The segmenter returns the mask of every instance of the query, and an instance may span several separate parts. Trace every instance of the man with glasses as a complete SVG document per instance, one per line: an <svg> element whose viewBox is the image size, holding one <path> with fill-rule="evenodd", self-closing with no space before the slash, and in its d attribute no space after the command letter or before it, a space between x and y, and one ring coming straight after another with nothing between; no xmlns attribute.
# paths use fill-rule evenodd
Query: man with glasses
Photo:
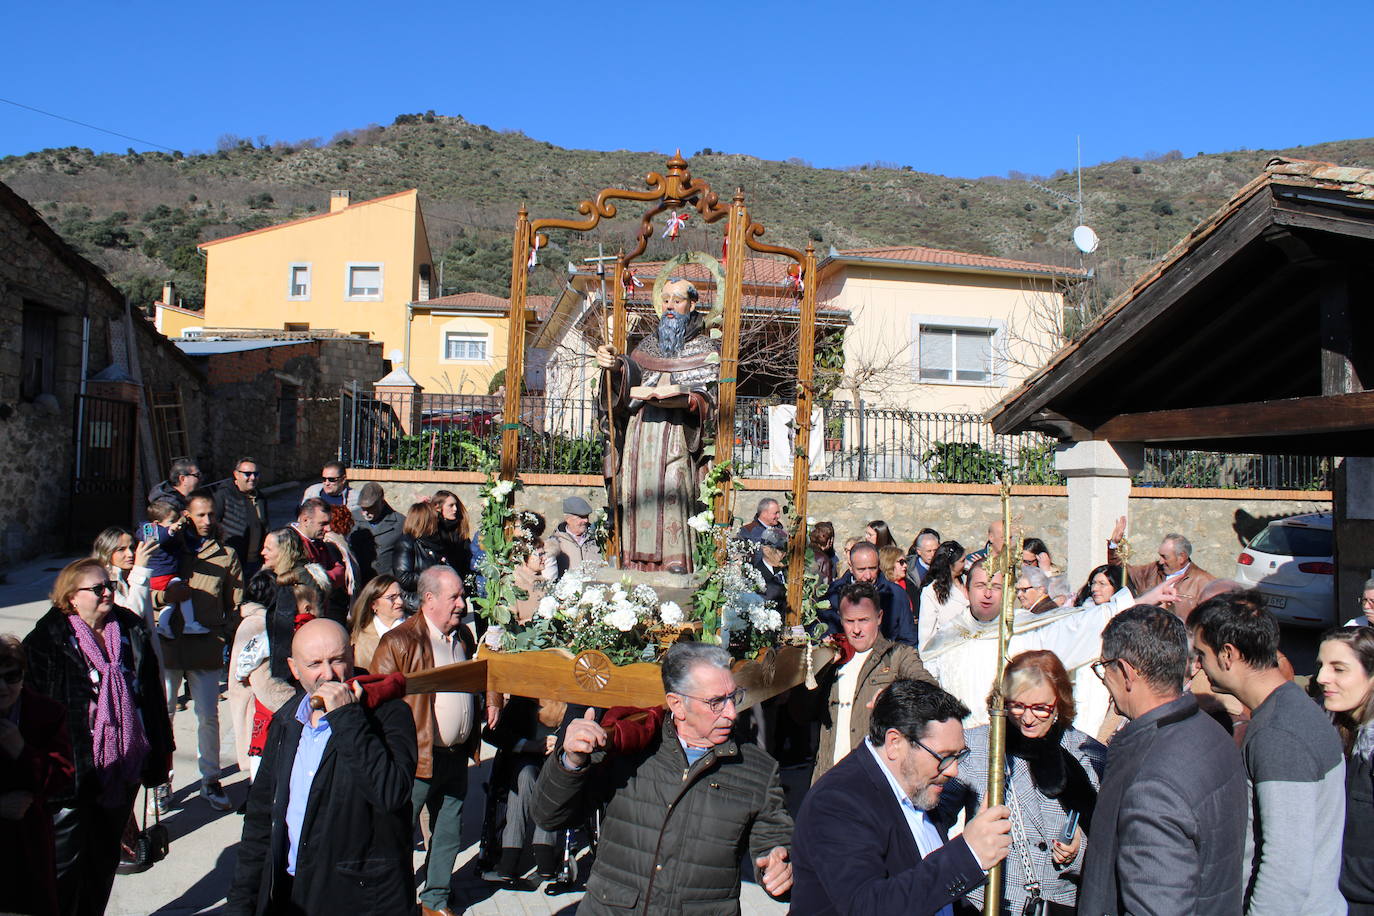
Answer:
<svg viewBox="0 0 1374 916"><path fill-rule="evenodd" d="M201 486L202 475L197 462L185 457L174 460L169 470L167 479L154 486L148 495L148 503L163 500L169 502L176 507L178 511L184 511L187 507L190 493Z"/></svg>
<svg viewBox="0 0 1374 916"><path fill-rule="evenodd" d="M1361 613L1344 624L1346 626L1374 626L1374 578L1370 578L1364 584L1361 596L1357 603L1359 609Z"/></svg>
<svg viewBox="0 0 1374 916"><path fill-rule="evenodd" d="M928 812L936 806L945 783L958 775L960 762L968 756L961 723L969 710L951 694L927 682L904 679L893 682L875 701L867 736L862 745L834 767L809 790L799 813L794 842L796 876L791 912L795 916L841 913L915 913L952 916L953 904L984 881L984 872L1005 858L1011 844L1009 810L1004 805L987 808L969 821L961 835L951 840Z"/></svg>
<svg viewBox="0 0 1374 916"><path fill-rule="evenodd" d="M242 457L235 464L231 479L220 483L214 490L214 502L215 516L220 522L226 546L232 547L242 562L245 582L262 566L261 553L265 532L272 530L269 518L267 501L258 490L261 477L258 463L252 457Z"/></svg>
<svg viewBox="0 0 1374 916"><path fill-rule="evenodd" d="M1113 618L1103 630L1101 656L1091 668L1103 680L1117 710L1131 721L1113 737L1092 823L1078 912L1097 914L1152 913L1239 914L1244 903L1243 862L1249 799L1245 769L1232 737L1214 720L1201 712L1192 694L1183 691L1191 653L1186 627L1179 617L1154 605L1136 605Z"/></svg>
<svg viewBox="0 0 1374 916"><path fill-rule="evenodd" d="M305 491L302 501L314 498L322 500L327 506L346 506L355 513L358 508L358 493L348 481L346 468L342 462L330 461L323 466L321 474L321 482L310 486Z"/></svg>
<svg viewBox="0 0 1374 916"><path fill-rule="evenodd" d="M1032 614L1039 614L1059 609L1059 605L1048 594L1049 578L1040 568L1024 568L1015 585L1018 604L1026 611Z"/></svg>
<svg viewBox="0 0 1374 916"><path fill-rule="evenodd" d="M777 763L757 745L732 741L731 731L744 695L731 674L731 657L720 647L694 642L676 642L665 656L661 670L668 715L643 747L614 751L594 709L568 724L559 747L548 757L536 786L534 818L542 829L559 830L584 822L598 806L606 805L596 856L578 912L593 916L634 910L649 913L738 913L740 852L747 849L761 887L776 898L792 887L792 866L788 856L793 824L786 810Z"/></svg>

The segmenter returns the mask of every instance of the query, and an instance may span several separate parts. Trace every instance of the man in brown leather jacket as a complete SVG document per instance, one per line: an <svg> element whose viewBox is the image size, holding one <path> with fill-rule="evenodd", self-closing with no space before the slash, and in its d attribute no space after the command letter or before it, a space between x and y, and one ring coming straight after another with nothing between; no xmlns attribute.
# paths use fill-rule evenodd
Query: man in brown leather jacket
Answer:
<svg viewBox="0 0 1374 916"><path fill-rule="evenodd" d="M1191 562L1192 545L1185 536L1171 532L1163 538L1159 546L1156 562L1126 566L1132 592L1140 594L1158 585L1167 578L1172 582L1180 597L1168 608L1186 622L1192 611L1198 604L1202 590L1217 577ZM1122 515L1117 522L1108 545L1108 564L1122 565L1116 550L1126 532L1126 517Z"/></svg>
<svg viewBox="0 0 1374 916"><path fill-rule="evenodd" d="M415 721L418 755L412 799L416 819L425 807L430 811L431 835L425 863L425 880L420 893L422 914L451 914L449 893L455 860L460 849L461 812L467 791L467 763L478 756L482 723L482 709L479 694L446 692L412 694L405 697ZM466 611L462 581L452 567L437 565L422 572L417 583L420 612L382 637L372 658L372 673L385 675L394 672L410 673L472 659L476 653L475 639L462 621Z"/></svg>

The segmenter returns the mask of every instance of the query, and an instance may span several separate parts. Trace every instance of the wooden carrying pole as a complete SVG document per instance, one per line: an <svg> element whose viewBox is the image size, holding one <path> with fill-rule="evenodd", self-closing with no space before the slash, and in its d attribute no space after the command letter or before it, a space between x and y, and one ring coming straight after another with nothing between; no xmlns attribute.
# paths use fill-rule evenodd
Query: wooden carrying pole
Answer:
<svg viewBox="0 0 1374 916"><path fill-rule="evenodd" d="M1005 699L1001 691L1014 612L1013 597L1020 552L1013 550L1012 520L1009 483L1004 479L1001 489L1001 498L1004 538L1004 547L989 575L1002 572L1002 603L999 621L997 664L992 693L989 699L988 778L986 801L989 808L1003 804L1005 783L1006 732ZM1003 865L999 863L989 869L983 912L987 916L1001 916Z"/></svg>
<svg viewBox="0 0 1374 916"><path fill-rule="evenodd" d="M513 242L510 304L505 383L505 397L502 421L500 476L502 480L514 480L518 469L519 425L524 364L526 300L529 265L533 242L527 209L522 206L518 215Z"/></svg>
<svg viewBox="0 0 1374 916"><path fill-rule="evenodd" d="M607 558L615 558L616 565L620 565L621 519L618 475L620 468L620 455L616 445L616 433L612 407L614 400L609 380L611 374L603 372L601 376L606 414L608 459L611 472L607 475L610 524L610 530L607 545ZM625 354L628 338L624 287L625 275L628 268L623 250L620 250L615 264L614 275L611 320L606 342L612 346L616 354Z"/></svg>
<svg viewBox="0 0 1374 916"><path fill-rule="evenodd" d="M748 212L743 203L743 193L740 189L735 195L729 214L727 237L732 240L727 253L723 307L722 347L718 391L718 421L715 445L715 463L730 460L734 452L736 392L738 378L743 279L746 245L733 241L744 239L749 222ZM732 486L724 485L714 507L714 520L717 528L727 527L732 523L731 504ZM723 540L719 550L725 550Z"/></svg>
<svg viewBox="0 0 1374 916"><path fill-rule="evenodd" d="M792 534L787 579L787 627L800 626L808 534L807 523L810 468L811 425L814 394L815 329L817 313L816 290L816 259L814 245L808 244L800 270L800 280L803 292L801 305L794 448L793 504L798 517Z"/></svg>

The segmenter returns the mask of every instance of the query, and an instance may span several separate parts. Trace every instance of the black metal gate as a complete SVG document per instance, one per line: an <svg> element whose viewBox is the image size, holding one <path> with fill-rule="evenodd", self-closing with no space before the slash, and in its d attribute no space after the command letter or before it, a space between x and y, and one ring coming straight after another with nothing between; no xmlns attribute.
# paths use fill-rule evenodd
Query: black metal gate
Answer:
<svg viewBox="0 0 1374 916"><path fill-rule="evenodd" d="M75 548L87 547L102 529L111 525L129 526L135 483L136 404L124 401L87 395L77 395L74 436L76 446L68 530L70 544Z"/></svg>

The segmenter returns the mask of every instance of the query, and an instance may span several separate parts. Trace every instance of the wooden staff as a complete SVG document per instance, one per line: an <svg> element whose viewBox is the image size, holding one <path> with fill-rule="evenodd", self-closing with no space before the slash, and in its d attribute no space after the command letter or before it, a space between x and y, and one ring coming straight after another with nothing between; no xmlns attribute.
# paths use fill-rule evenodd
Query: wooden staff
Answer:
<svg viewBox="0 0 1374 916"><path fill-rule="evenodd" d="M997 561L1003 576L1001 612L999 618L998 646L996 672L989 703L988 770L987 807L1003 805L1005 782L1006 736L1005 699L1001 691L1014 615L1013 588L1020 559L1013 547L1010 483L1004 478L1001 487L1001 501L1004 529L1004 548ZM999 863L989 869L983 912L986 916L1001 916L1003 864ZM995 566L990 571L990 576L999 571Z"/></svg>
<svg viewBox="0 0 1374 916"><path fill-rule="evenodd" d="M607 478L609 533L606 553L608 562L614 556L616 566L620 566L621 522L618 476L620 468L620 454L617 445L616 425L613 410L613 373L604 371L601 375L607 422L607 444L610 472ZM604 339L619 355L626 347L626 319L624 279L627 268L623 251L620 251L615 265L612 296L614 301L611 310L605 313L606 323ZM607 308L603 297L602 308Z"/></svg>

